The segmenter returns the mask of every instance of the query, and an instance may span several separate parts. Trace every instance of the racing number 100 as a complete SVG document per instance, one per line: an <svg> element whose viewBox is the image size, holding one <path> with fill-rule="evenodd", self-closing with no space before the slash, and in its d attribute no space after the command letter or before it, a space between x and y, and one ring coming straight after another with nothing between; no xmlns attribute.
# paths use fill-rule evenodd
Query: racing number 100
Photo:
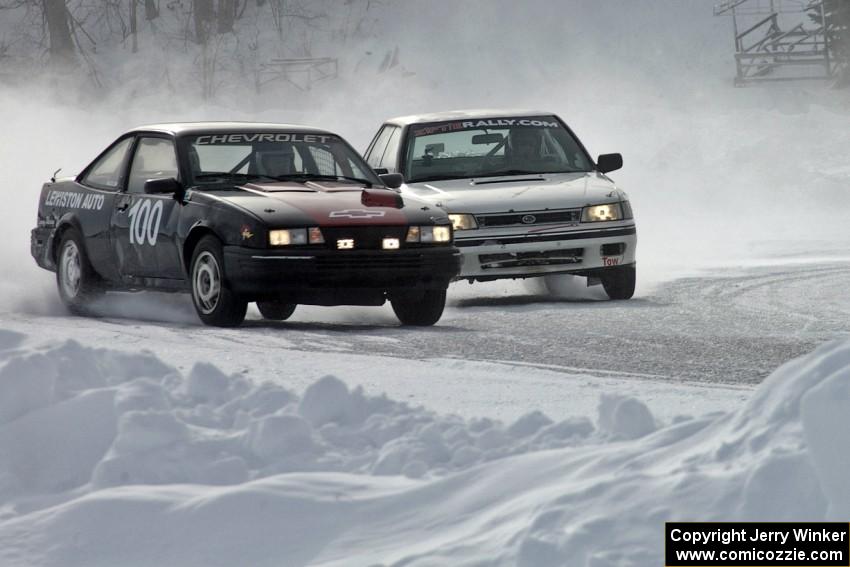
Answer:
<svg viewBox="0 0 850 567"><path fill-rule="evenodd" d="M163 201L141 200L135 203L131 208L128 213L130 221L129 232L129 236L130 244L145 244L145 242L153 246L156 242L163 212Z"/></svg>

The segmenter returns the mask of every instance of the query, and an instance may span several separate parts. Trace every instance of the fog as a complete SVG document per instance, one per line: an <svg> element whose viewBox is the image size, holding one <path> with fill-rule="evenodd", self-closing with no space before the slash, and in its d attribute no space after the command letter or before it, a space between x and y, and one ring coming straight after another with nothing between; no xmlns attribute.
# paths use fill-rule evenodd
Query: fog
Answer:
<svg viewBox="0 0 850 567"><path fill-rule="evenodd" d="M733 65L730 21L712 16L711 1L655 0L640 3L629 0L546 1L470 0L463 2L387 2L379 8L375 32L334 57L340 57L340 77L304 91L282 85L259 94L233 85L213 100L203 100L191 80L175 81L165 90L153 76L145 88L115 84L101 91L82 81L43 77L0 88L0 169L4 177L0 257L0 309L32 313L61 312L51 274L37 268L28 252L40 186L59 167L64 175L75 173L124 130L138 124L174 120L256 120L304 123L337 131L363 151L382 120L395 115L474 107L536 108L555 112L569 123L593 154L622 151L626 167L610 176L630 194L638 224L638 294L651 293L654 286L672 278L745 263L776 253L815 250L826 253L846 251L849 239L846 227L850 139L850 94L810 82L733 89ZM454 285L449 298L479 294L534 293L533 286L501 281L481 286ZM316 309L298 311L321 320L345 320L352 311ZM114 53L104 74L127 77L121 53ZM397 48L398 65L378 73L380 55ZM160 316L142 299L141 308L116 314ZM175 312L171 300L153 299L164 315ZM387 311L379 311L369 320L392 322ZM177 321L191 321L191 316L178 313Z"/></svg>

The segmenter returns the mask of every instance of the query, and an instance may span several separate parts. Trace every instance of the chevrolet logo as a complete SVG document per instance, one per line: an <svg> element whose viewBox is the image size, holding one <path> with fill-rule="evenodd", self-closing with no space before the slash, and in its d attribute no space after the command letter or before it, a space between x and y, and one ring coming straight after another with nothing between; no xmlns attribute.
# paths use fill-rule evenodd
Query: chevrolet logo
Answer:
<svg viewBox="0 0 850 567"><path fill-rule="evenodd" d="M381 217L385 216L385 212L381 211L358 209L346 209L348 210L334 211L329 213L329 218L341 218L364 219Z"/></svg>

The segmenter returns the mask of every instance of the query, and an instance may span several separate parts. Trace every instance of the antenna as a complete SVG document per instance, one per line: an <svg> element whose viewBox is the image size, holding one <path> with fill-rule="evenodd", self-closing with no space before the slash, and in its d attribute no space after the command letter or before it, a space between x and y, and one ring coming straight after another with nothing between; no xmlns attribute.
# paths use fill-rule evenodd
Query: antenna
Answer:
<svg viewBox="0 0 850 567"><path fill-rule="evenodd" d="M56 177L58 174L62 169L63 168L58 168L54 173L51 178L51 182L55 183L56 181Z"/></svg>

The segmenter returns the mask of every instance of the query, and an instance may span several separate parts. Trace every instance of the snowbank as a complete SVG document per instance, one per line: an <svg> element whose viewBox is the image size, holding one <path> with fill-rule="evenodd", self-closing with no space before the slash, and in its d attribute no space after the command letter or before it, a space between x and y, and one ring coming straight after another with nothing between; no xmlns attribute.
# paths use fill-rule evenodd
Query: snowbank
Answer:
<svg viewBox="0 0 850 567"><path fill-rule="evenodd" d="M850 515L850 495L841 473L850 461L850 447L845 432L850 424L850 343L832 343L777 370L739 411L662 423L636 398L608 395L600 401L598 419L576 418L555 422L535 411L511 423L440 415L350 387L328 375L299 395L273 383L256 383L241 375L227 375L208 363L198 363L185 375L148 353L129 354L68 343L38 350L20 348L21 336L0 332L0 564L5 565L444 565L661 565L661 531L664 520L816 520Z"/></svg>

